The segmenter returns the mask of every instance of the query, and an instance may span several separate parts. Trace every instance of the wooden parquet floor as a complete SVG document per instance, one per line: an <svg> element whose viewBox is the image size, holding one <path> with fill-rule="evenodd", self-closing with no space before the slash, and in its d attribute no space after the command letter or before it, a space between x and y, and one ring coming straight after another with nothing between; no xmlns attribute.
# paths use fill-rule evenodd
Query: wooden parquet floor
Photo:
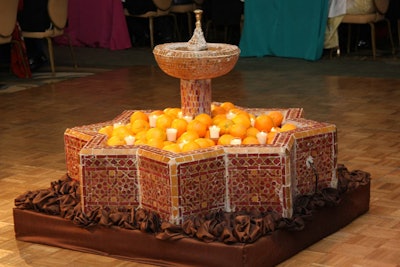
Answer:
<svg viewBox="0 0 400 267"><path fill-rule="evenodd" d="M314 74L306 75L301 69L283 74L272 66L263 68L239 68L224 76L213 80L213 101L230 101L241 106L254 107L304 107L306 118L333 123L338 126L339 153L338 160L351 170L360 169L372 174L370 211L339 231L325 238L284 262L279 266L368 266L391 267L400 266L400 79L392 78L373 78L345 75L338 76ZM0 94L0 266L150 266L113 258L17 241L14 235L12 211L15 197L29 190L47 188L51 182L60 178L66 171L63 147L63 134L66 128L109 120L126 109L155 109L180 106L179 81L164 74L156 66L134 66L101 73L81 78L54 83L9 94Z"/></svg>

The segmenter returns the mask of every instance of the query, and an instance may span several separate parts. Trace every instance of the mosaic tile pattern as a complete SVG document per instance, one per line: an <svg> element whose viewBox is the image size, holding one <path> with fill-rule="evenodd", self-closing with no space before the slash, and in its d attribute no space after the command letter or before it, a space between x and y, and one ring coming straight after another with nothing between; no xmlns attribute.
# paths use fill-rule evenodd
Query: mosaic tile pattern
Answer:
<svg viewBox="0 0 400 267"><path fill-rule="evenodd" d="M228 44L210 43L207 44L208 49L200 51L192 51L187 49L187 42L182 43L176 42L157 45L153 50L153 53L158 65L164 72L173 77L182 79L191 80L210 79L224 75L233 69L239 57L240 50L237 46Z"/></svg>
<svg viewBox="0 0 400 267"><path fill-rule="evenodd" d="M169 221L173 223L180 224L187 218L193 215L205 214L214 210L223 210L225 206L225 169L224 150L220 148L218 149L210 149L188 155L169 153L164 153L161 157L159 151L153 151L145 149L138 150L141 194L141 206L147 209L157 212L163 220Z"/></svg>
<svg viewBox="0 0 400 267"><path fill-rule="evenodd" d="M177 154L146 146L128 146L108 147L105 143L105 136L96 133L101 127L119 122L127 123L134 110L125 111L112 121L67 129L65 133L65 145L68 173L75 179L80 180L81 186L83 211L87 212L99 207L111 210L118 209L126 209L139 206L157 212L163 220L178 224L183 223L189 216L202 214L221 209L228 211L252 210L265 211L274 210L286 217L292 217L292 204L296 195L313 193L315 189L315 177L318 173L318 189L330 186L336 187L337 147L336 127L331 124L317 122L301 118L304 110L297 109L245 109L254 114L259 114L274 110L279 110L284 113L285 121L298 125L296 130L277 134L272 145L262 145L216 146L212 148ZM142 110L148 114L152 110Z"/></svg>
<svg viewBox="0 0 400 267"><path fill-rule="evenodd" d="M282 189L282 181L284 181L286 176L285 169L285 156L278 153L267 153L263 152L257 153L246 153L246 149L244 145L239 153L227 153L228 183L229 207L231 211L241 211L258 210L262 212L269 211L276 211L282 214L282 205L279 196Z"/></svg>
<svg viewBox="0 0 400 267"><path fill-rule="evenodd" d="M80 171L81 199L82 207L85 212L89 212L99 207L103 207L109 210L115 211L120 210L128 210L135 206L139 206L139 189L137 171L137 159L136 155L137 147L127 147L116 150L110 147L104 147L105 136L97 135L80 151Z"/></svg>
<svg viewBox="0 0 400 267"><path fill-rule="evenodd" d="M204 113L211 114L211 96L212 92L211 85L211 79L197 80L188 80L180 79L181 104L181 108L183 116L189 116L193 118L198 114Z"/></svg>
<svg viewBox="0 0 400 267"><path fill-rule="evenodd" d="M71 178L80 181L79 169L80 163L79 154L81 149L92 139L94 135L87 134L86 131L80 131L77 129L67 129L64 134L64 145L66 161L67 169L67 173Z"/></svg>

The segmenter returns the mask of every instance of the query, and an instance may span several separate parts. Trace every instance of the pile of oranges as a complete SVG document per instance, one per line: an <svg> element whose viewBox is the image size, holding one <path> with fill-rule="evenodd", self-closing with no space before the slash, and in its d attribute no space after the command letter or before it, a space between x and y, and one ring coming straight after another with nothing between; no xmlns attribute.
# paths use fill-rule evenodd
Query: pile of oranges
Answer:
<svg viewBox="0 0 400 267"><path fill-rule="evenodd" d="M266 134L266 143L270 144L277 133L292 130L296 128L295 124L286 123L282 125L283 115L280 111L271 111L266 114L255 115L238 108L232 102L225 102L218 105L213 105L211 111L211 115L203 113L189 119L181 117L181 108L167 108L163 110L157 110L148 114L141 111L136 111L131 115L129 124L117 124L105 126L98 131L107 136L107 145L111 146L126 145L147 145L161 149L177 153L191 151L218 145L229 145L234 144L234 140L239 142L239 144L260 144L259 139L257 137L258 133L263 132ZM216 126L219 131L218 138L210 138L210 127ZM171 128L176 129L176 134L174 140L168 140L167 135L167 130ZM150 117L155 118L151 124Z"/></svg>

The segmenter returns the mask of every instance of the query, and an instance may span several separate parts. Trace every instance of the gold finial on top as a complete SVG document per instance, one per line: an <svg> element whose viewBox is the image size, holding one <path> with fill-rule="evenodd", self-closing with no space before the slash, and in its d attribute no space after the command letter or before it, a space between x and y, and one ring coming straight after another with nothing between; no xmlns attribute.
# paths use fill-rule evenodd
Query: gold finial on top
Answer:
<svg viewBox="0 0 400 267"><path fill-rule="evenodd" d="M194 10L194 11L196 19L196 28L199 27L201 28L201 19L203 11L199 9L198 9Z"/></svg>

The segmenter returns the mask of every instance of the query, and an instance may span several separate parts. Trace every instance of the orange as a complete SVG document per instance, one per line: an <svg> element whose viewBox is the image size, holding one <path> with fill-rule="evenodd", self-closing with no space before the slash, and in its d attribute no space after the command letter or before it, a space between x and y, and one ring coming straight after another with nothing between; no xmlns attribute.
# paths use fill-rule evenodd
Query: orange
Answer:
<svg viewBox="0 0 400 267"><path fill-rule="evenodd" d="M198 144L193 140L191 141L190 141L184 144L183 145L181 149L182 152L186 152L196 150L201 148L199 144Z"/></svg>
<svg viewBox="0 0 400 267"><path fill-rule="evenodd" d="M113 126L109 125L107 126L105 126L101 128L98 132L107 136L108 138L112 136L113 128Z"/></svg>
<svg viewBox="0 0 400 267"><path fill-rule="evenodd" d="M190 121L187 126L187 131L193 131L198 133L199 137L203 137L205 136L208 129L208 128L205 124L200 121L196 119Z"/></svg>
<svg viewBox="0 0 400 267"><path fill-rule="evenodd" d="M209 138L205 138L205 139L209 144L210 147L217 145L215 144L217 143L213 142L215 141Z"/></svg>
<svg viewBox="0 0 400 267"><path fill-rule="evenodd" d="M174 118L169 115L165 114L162 114L158 116L156 120L156 127L158 128L165 129L170 128L171 125Z"/></svg>
<svg viewBox="0 0 400 267"><path fill-rule="evenodd" d="M251 126L251 122L249 116L245 113L240 113L236 115L232 118L232 120L235 124L239 124L242 125L246 127L246 129L250 127Z"/></svg>
<svg viewBox="0 0 400 267"><path fill-rule="evenodd" d="M187 131L185 132L178 138L177 143L182 143L186 142L193 141L198 138L199 138L199 134L198 136L197 132L191 131Z"/></svg>
<svg viewBox="0 0 400 267"><path fill-rule="evenodd" d="M146 136L147 130L145 130L138 132L135 136L135 140L144 140L144 141L146 140Z"/></svg>
<svg viewBox="0 0 400 267"><path fill-rule="evenodd" d="M166 108L165 110L164 108L164 113L172 117L173 118L178 118L178 116L181 111L181 109L179 108Z"/></svg>
<svg viewBox="0 0 400 267"><path fill-rule="evenodd" d="M245 111L241 109L235 108L233 108L229 110L229 113L236 115L241 114L243 114L249 117L248 113Z"/></svg>
<svg viewBox="0 0 400 267"><path fill-rule="evenodd" d="M220 129L220 135L222 135L226 133L229 133L229 130L232 125L234 125L234 122L232 120L226 119L224 119L220 121L217 125Z"/></svg>
<svg viewBox="0 0 400 267"><path fill-rule="evenodd" d="M195 142L202 148L206 148L214 145L214 143L211 139L205 138L197 138L199 139L195 139L194 142Z"/></svg>
<svg viewBox="0 0 400 267"><path fill-rule="evenodd" d="M229 130L229 134L233 136L241 139L245 137L247 132L247 128L244 125L240 124L235 124L231 126Z"/></svg>
<svg viewBox="0 0 400 267"><path fill-rule="evenodd" d="M235 138L235 137L229 134L223 134L218 140L217 144L220 145L230 145L232 140Z"/></svg>
<svg viewBox="0 0 400 267"><path fill-rule="evenodd" d="M186 131L188 123L185 119L181 118L177 118L173 120L171 124L171 128L173 128L177 129L177 138L178 138Z"/></svg>
<svg viewBox="0 0 400 267"><path fill-rule="evenodd" d="M156 138L152 138L148 140L147 141L147 145L158 148L162 149L164 146L164 141L160 139Z"/></svg>
<svg viewBox="0 0 400 267"><path fill-rule="evenodd" d="M164 111L162 110L156 110L152 111L149 115L154 115L158 116L164 114Z"/></svg>
<svg viewBox="0 0 400 267"><path fill-rule="evenodd" d="M279 111L272 111L268 113L268 117L269 115L272 119L274 123L274 126L279 127L281 126L283 119L284 118L282 113Z"/></svg>
<svg viewBox="0 0 400 267"><path fill-rule="evenodd" d="M149 120L147 114L143 113L145 112L139 111L135 111L130 117L130 122L131 124L135 121L139 119L147 121Z"/></svg>
<svg viewBox="0 0 400 267"><path fill-rule="evenodd" d="M163 141L163 146L170 145L171 144L175 144L175 142L166 140L167 141Z"/></svg>
<svg viewBox="0 0 400 267"><path fill-rule="evenodd" d="M135 145L143 145L147 144L147 142L144 138L144 140L135 140Z"/></svg>
<svg viewBox="0 0 400 267"><path fill-rule="evenodd" d="M258 116L257 116L255 120L254 127L258 129L260 131L269 132L274 125L274 123L271 117L265 114L263 114Z"/></svg>
<svg viewBox="0 0 400 267"><path fill-rule="evenodd" d="M272 144L273 141L277 133L278 132L269 132L267 135L267 142L265 143L269 144Z"/></svg>
<svg viewBox="0 0 400 267"><path fill-rule="evenodd" d="M296 129L297 128L296 125L290 123L286 123L280 128L280 132L284 132Z"/></svg>
<svg viewBox="0 0 400 267"><path fill-rule="evenodd" d="M222 121L222 120L227 119L226 116L226 114L219 114L215 116L212 119L212 124L216 125L220 124L218 123Z"/></svg>
<svg viewBox="0 0 400 267"><path fill-rule="evenodd" d="M206 125L207 128L212 125L213 121L210 115L209 115L205 113L201 113L201 114L196 115L194 119L199 121Z"/></svg>
<svg viewBox="0 0 400 267"><path fill-rule="evenodd" d="M172 152L177 153L181 152L181 149L179 145L174 143L166 145L161 149Z"/></svg>
<svg viewBox="0 0 400 267"><path fill-rule="evenodd" d="M247 137L248 136L252 136L256 137L257 133L260 132L257 128L253 127L249 127L246 132Z"/></svg>
<svg viewBox="0 0 400 267"><path fill-rule="evenodd" d="M233 103L229 102L223 102L220 106L226 110L227 112L232 109L236 107L235 106Z"/></svg>
<svg viewBox="0 0 400 267"><path fill-rule="evenodd" d="M107 145L110 146L114 146L125 145L125 141L124 139L119 137L119 136L116 135L111 137L107 140Z"/></svg>
<svg viewBox="0 0 400 267"><path fill-rule="evenodd" d="M222 107L220 106L215 106L214 108L213 106L211 113L212 117L214 117L218 115L225 114L228 112Z"/></svg>
<svg viewBox="0 0 400 267"><path fill-rule="evenodd" d="M149 122L145 120L141 119L134 120L136 121L131 122L130 126L130 130L131 130L133 134L136 134L142 131L147 130L150 128Z"/></svg>
<svg viewBox="0 0 400 267"><path fill-rule="evenodd" d="M155 127L157 128L150 128L146 133L146 139L147 141L151 139L158 139L162 141L166 140L166 133L164 129L159 128Z"/></svg>
<svg viewBox="0 0 400 267"><path fill-rule="evenodd" d="M112 136L117 136L121 139L123 139L127 136L129 135L133 135L132 131L127 127L124 125L118 127L114 127L112 132Z"/></svg>
<svg viewBox="0 0 400 267"><path fill-rule="evenodd" d="M243 139L242 144L259 144L257 137L253 136L247 136L247 137Z"/></svg>

